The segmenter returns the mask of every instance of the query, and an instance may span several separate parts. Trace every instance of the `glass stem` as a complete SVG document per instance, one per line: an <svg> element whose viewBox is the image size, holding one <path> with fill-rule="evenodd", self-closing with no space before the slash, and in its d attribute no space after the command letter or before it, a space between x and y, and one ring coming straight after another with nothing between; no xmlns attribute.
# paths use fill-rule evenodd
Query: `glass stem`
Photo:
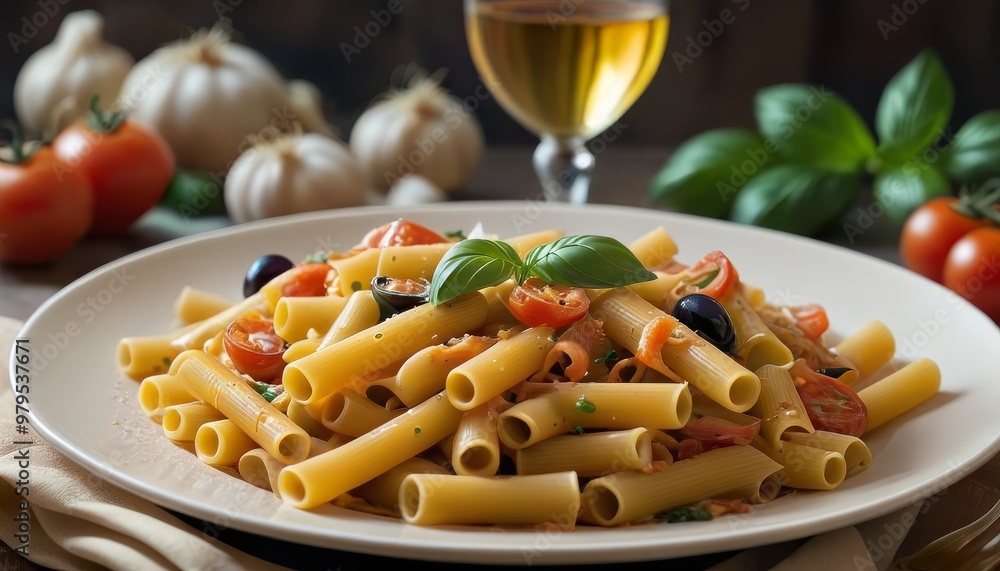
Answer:
<svg viewBox="0 0 1000 571"><path fill-rule="evenodd" d="M552 137L543 137L533 156L534 167L541 183L545 200L551 202L565 202L577 204L587 203L589 187L595 163L595 157L586 147L582 139L563 140Z"/></svg>

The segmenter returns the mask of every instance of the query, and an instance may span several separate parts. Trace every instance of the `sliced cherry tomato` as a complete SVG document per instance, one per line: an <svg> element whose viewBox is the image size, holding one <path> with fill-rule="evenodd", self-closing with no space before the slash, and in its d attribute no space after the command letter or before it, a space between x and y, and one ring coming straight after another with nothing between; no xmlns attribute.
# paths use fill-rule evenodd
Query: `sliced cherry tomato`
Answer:
<svg viewBox="0 0 1000 571"><path fill-rule="evenodd" d="M720 251L711 251L689 269L690 273L694 275L705 272L708 283L699 284L699 292L709 296L719 301L739 283L739 276L734 266L727 256Z"/></svg>
<svg viewBox="0 0 1000 571"><path fill-rule="evenodd" d="M984 218L974 218L960 212L955 208L961 201L956 197L951 196L932 199L919 207L908 217L901 232L900 241L900 252L903 263L910 269L939 283L943 283L945 261L953 245L962 237L974 229L988 225L989 221Z"/></svg>
<svg viewBox="0 0 1000 571"><path fill-rule="evenodd" d="M60 173L53 167L56 163L51 150L47 147L39 149L32 157L14 163L0 162L0 262L20 264L38 264L50 262L68 252L77 241L86 233L92 222L94 197L88 182L82 174L73 169Z"/></svg>
<svg viewBox="0 0 1000 571"><path fill-rule="evenodd" d="M807 338L811 340L819 340L829 327L829 322L827 314L824 308L817 304L809 304L790 308L794 317L799 327Z"/></svg>
<svg viewBox="0 0 1000 571"><path fill-rule="evenodd" d="M447 242L446 238L427 228L408 220L401 218L370 231L362 240L358 248L375 248L391 246L405 246L423 244L433 244Z"/></svg>
<svg viewBox="0 0 1000 571"><path fill-rule="evenodd" d="M838 380L819 373L811 369L804 360L798 359L789 371L795 382L796 388L815 429L860 437L865 431L868 421L868 413L866 405L856 393L846 385Z"/></svg>
<svg viewBox="0 0 1000 571"><path fill-rule="evenodd" d="M944 264L943 284L954 291L980 309L996 322L1000 324L1000 227L990 226L972 230L956 242L948 254Z"/></svg>
<svg viewBox="0 0 1000 571"><path fill-rule="evenodd" d="M268 320L246 317L233 321L226 330L223 340L225 350L236 369L258 381L273 383L281 374L286 363L283 359L283 354L286 348L285 343L275 332L272 322Z"/></svg>
<svg viewBox="0 0 1000 571"><path fill-rule="evenodd" d="M709 416L702 416L678 430L678 434L683 438L682 445L689 440L696 442L697 446L686 444L679 452L679 459L683 459L699 453L726 446L741 445L748 445L759 432L761 422L757 421L748 425L739 425L720 418Z"/></svg>
<svg viewBox="0 0 1000 571"><path fill-rule="evenodd" d="M327 291L326 280L331 268L329 264L322 262L300 264L291 270L292 274L291 279L282 286L281 295L285 297L305 297L325 295Z"/></svg>
<svg viewBox="0 0 1000 571"><path fill-rule="evenodd" d="M61 132L51 144L61 172L77 170L88 180L94 191L93 221L89 233L95 236L115 236L123 234L137 219L158 203L165 193L174 175L175 159L173 152L164 138L154 130L128 120L120 113L105 114L97 108L95 99L89 120L76 122Z"/></svg>
<svg viewBox="0 0 1000 571"><path fill-rule="evenodd" d="M570 286L550 285L537 278L530 278L522 284L514 288L509 297L509 308L514 317L524 324L532 327L537 326L563 327L572 323L586 315L590 305L590 301L583 289Z"/></svg>

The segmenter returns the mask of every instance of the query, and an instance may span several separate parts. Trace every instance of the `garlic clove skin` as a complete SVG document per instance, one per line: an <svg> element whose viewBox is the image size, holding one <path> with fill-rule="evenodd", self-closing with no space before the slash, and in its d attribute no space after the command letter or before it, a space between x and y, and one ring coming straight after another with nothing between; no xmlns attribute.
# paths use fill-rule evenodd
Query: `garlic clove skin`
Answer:
<svg viewBox="0 0 1000 571"><path fill-rule="evenodd" d="M86 116L92 98L95 94L99 96L103 106L110 107L135 60L127 51L104 40L104 19L98 12L89 10L68 13L62 21L53 41L28 57L17 76L14 87L14 103L16 115L26 136L51 138L74 121Z"/></svg>
<svg viewBox="0 0 1000 571"><path fill-rule="evenodd" d="M426 79L416 85L374 103L359 116L350 134L350 147L366 169L369 185L387 192L397 180L410 175L420 175L447 193L463 187L476 172L483 154L484 140L480 126L474 114L465 108L461 100L447 94L432 80Z"/></svg>
<svg viewBox="0 0 1000 571"><path fill-rule="evenodd" d="M284 80L271 62L254 49L229 41L228 35L217 30L198 32L190 38L159 48L138 62L125 79L120 98L131 119L156 130L167 140L174 152L179 167L221 173L227 171L237 157L250 145L248 139L292 130L300 117L290 111Z"/></svg>
<svg viewBox="0 0 1000 571"><path fill-rule="evenodd" d="M347 147L339 141L319 134L285 134L271 142L258 145L247 150L235 161L226 178L224 188L224 198L228 214L234 223L241 223L273 217L320 210L365 205L368 191L363 169Z"/></svg>

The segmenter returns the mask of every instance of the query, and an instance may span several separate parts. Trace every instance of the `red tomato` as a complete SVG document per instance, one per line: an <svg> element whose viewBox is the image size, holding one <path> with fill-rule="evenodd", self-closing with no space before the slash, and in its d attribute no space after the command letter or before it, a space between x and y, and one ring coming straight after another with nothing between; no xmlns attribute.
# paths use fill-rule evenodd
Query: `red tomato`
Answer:
<svg viewBox="0 0 1000 571"><path fill-rule="evenodd" d="M87 231L91 224L94 200L93 192L84 176L75 170L60 173L53 168L54 158L50 148L41 148L28 160L19 164L0 162L0 261L18 264L37 264L49 262L66 253Z"/></svg>
<svg viewBox="0 0 1000 571"><path fill-rule="evenodd" d="M793 314L799 327L807 338L816 341L825 333L829 326L829 322L827 314L824 308L817 304L808 304L806 305L790 308Z"/></svg>
<svg viewBox="0 0 1000 571"><path fill-rule="evenodd" d="M138 124L125 120L108 132L91 127L84 121L73 124L58 135L52 143L59 170L64 173L79 170L90 183L95 195L91 235L107 237L122 234L141 216L159 202L169 185L174 174L175 160L172 150L159 134Z"/></svg>
<svg viewBox="0 0 1000 571"><path fill-rule="evenodd" d="M288 282L282 285L281 295L285 297L304 297L325 295L327 291L326 279L331 269L329 264L322 262L300 264L291 270L292 274Z"/></svg>
<svg viewBox="0 0 1000 571"><path fill-rule="evenodd" d="M509 296L509 308L514 317L520 322L532 327L537 326L563 327L572 323L586 315L589 309L590 301L583 289L577 287L546 284L538 278L530 278L521 285L515 287Z"/></svg>
<svg viewBox="0 0 1000 571"><path fill-rule="evenodd" d="M964 235L975 229L990 224L987 220L974 218L963 215L953 207L959 203L959 198L949 196L932 199L919 207L909 216L904 224L900 238L900 251L902 260L906 267L939 283L943 282L945 260L953 245Z"/></svg>
<svg viewBox="0 0 1000 571"><path fill-rule="evenodd" d="M423 244L431 244L447 242L448 240L435 232L425 227L408 220L401 218L393 222L381 226L370 231L362 240L358 247L367 248L374 248L392 246L403 246Z"/></svg>
<svg viewBox="0 0 1000 571"><path fill-rule="evenodd" d="M797 391L805 407L815 429L861 437L865 430L868 422L867 407L858 395L846 385L838 380L819 373L808 367L804 360L798 359L789 370L795 382Z"/></svg>
<svg viewBox="0 0 1000 571"><path fill-rule="evenodd" d="M944 263L943 282L945 286L954 291L980 309L996 322L1000 323L1000 228L993 226L974 229L958 240L950 250Z"/></svg>
<svg viewBox="0 0 1000 571"><path fill-rule="evenodd" d="M695 274L705 271L716 272L708 283L700 287L699 292L709 296L719 301L739 282L739 275L728 257L720 251L713 251L706 255L689 269L690 273Z"/></svg>
<svg viewBox="0 0 1000 571"><path fill-rule="evenodd" d="M678 434L683 438L682 442L689 440L696 442L697 446L690 444L682 447L678 454L678 459L684 459L703 452L722 447L738 445L748 445L759 432L761 420L747 425L739 425L720 418L709 416L702 416L678 430Z"/></svg>
<svg viewBox="0 0 1000 571"><path fill-rule="evenodd" d="M283 359L286 344L275 332L272 321L254 318L241 318L231 323L225 333L223 340L226 352L238 370L260 382L273 382L280 376L286 363Z"/></svg>

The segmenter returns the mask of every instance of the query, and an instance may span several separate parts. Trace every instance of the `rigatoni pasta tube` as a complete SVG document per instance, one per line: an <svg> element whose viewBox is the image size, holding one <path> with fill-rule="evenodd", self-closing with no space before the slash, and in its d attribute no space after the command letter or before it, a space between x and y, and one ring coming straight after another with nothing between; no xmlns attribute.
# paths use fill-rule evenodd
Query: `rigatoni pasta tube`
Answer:
<svg viewBox="0 0 1000 571"><path fill-rule="evenodd" d="M473 409L527 378L541 368L547 355L556 341L551 338L555 328L542 326L529 328L497 343L452 370L448 375L446 381L446 394L456 408L465 411Z"/></svg>
<svg viewBox="0 0 1000 571"><path fill-rule="evenodd" d="M380 310L370 290L360 290L351 294L347 299L345 305L336 319L321 340L316 350L321 350L342 340L354 334L377 324L380 317Z"/></svg>
<svg viewBox="0 0 1000 571"><path fill-rule="evenodd" d="M290 343L306 339L311 329L315 331L317 336L326 334L329 329L344 308L349 298L333 295L325 296L306 296L284 297L280 298L275 307L273 318L275 333L284 340Z"/></svg>
<svg viewBox="0 0 1000 571"><path fill-rule="evenodd" d="M351 495L361 498L374 505L398 513L399 492L401 484L406 477L414 473L451 474L448 470L436 463L418 456L405 460L398 465L391 468L384 473L350 491Z"/></svg>
<svg viewBox="0 0 1000 571"><path fill-rule="evenodd" d="M790 349L783 343L765 323L739 288L734 288L719 301L731 318L736 336L736 355L747 369L754 371L765 365L785 365L793 361L793 355Z"/></svg>
<svg viewBox="0 0 1000 571"><path fill-rule="evenodd" d="M895 340L893 334L885 324L876 320L868 323L835 345L833 350L839 355L852 363L857 369L859 379L864 379L890 361L895 352Z"/></svg>
<svg viewBox="0 0 1000 571"><path fill-rule="evenodd" d="M141 407L148 417L156 422L162 422L163 413L165 408L172 405L187 403L196 400L181 384L175 375L165 374L147 376L141 381L138 391L138 399Z"/></svg>
<svg viewBox="0 0 1000 571"><path fill-rule="evenodd" d="M488 476L496 475L499 467L501 454L499 439L497 433L497 418L501 411L509 407L510 403L496 396L489 401L464 413L452 441L451 461L456 474L463 475Z"/></svg>
<svg viewBox="0 0 1000 571"><path fill-rule="evenodd" d="M695 333L672 317L629 290L613 289L600 295L591 303L590 310L595 317L603 321L605 333L614 341L636 354L651 368L666 366L669 370L660 370L665 374L675 373L730 410L741 412L749 409L757 400L760 388L759 379L750 371L740 365L716 347L700 339ZM672 331L681 332L684 343L671 338L657 339L658 334L646 328L658 325L669 325ZM643 349L655 352L655 347L641 347L646 344L652 344L662 342L657 356L659 363L649 362L642 358Z"/></svg>
<svg viewBox="0 0 1000 571"><path fill-rule="evenodd" d="M405 246L389 246L381 248L375 274L381 276L388 276L393 278L429 282L434 273L436 267L444 255L455 243L421 244Z"/></svg>
<svg viewBox="0 0 1000 571"><path fill-rule="evenodd" d="M783 436L789 442L839 453L844 458L846 466L846 476L850 477L864 471L872 464L872 454L866 443L858 437L834 432L816 430L813 434L792 432Z"/></svg>
<svg viewBox="0 0 1000 571"><path fill-rule="evenodd" d="M214 293L188 286L184 286L174 304L174 313L181 322L189 324L201 321L211 317L225 310L234 305L232 301Z"/></svg>
<svg viewBox="0 0 1000 571"><path fill-rule="evenodd" d="M487 309L486 299L478 292L472 292L435 307L428 303L403 312L334 344L289 364L284 369L282 383L293 398L308 404L322 399L352 383L360 381L386 367L407 358L420 349L443 342L482 325Z"/></svg>
<svg viewBox="0 0 1000 571"><path fill-rule="evenodd" d="M230 323L248 313L256 311L270 312L270 307L263 293L258 292L231 306L225 310L205 320L200 322L190 329L177 336L172 342L173 346L179 351L194 349L201 349L204 343L220 332L225 331Z"/></svg>
<svg viewBox="0 0 1000 571"><path fill-rule="evenodd" d="M846 477L846 461L840 453L800 444L791 441L781 442L776 460L784 466L782 484L788 487L802 489L830 490L839 487Z"/></svg>
<svg viewBox="0 0 1000 571"><path fill-rule="evenodd" d="M616 473L591 480L583 490L583 502L590 517L597 523L604 526L615 526L648 517L665 510L694 503L707 498L719 497L737 490L746 490L763 484L768 477L782 469L781 465L751 446L729 446L704 452L693 457L673 463L662 470L649 473L630 471Z"/></svg>
<svg viewBox="0 0 1000 571"><path fill-rule="evenodd" d="M309 448L309 435L247 384L244 378L225 367L222 363L200 351L186 351L177 373L183 384L191 393L214 407L231 419L263 448L279 460L286 463L298 462L306 458Z"/></svg>
<svg viewBox="0 0 1000 571"><path fill-rule="evenodd" d="M202 424L195 435L194 445L196 456L205 463L212 466L230 466L238 464L241 457L249 451L258 447L256 442L245 433L237 424L228 418Z"/></svg>
<svg viewBox="0 0 1000 571"><path fill-rule="evenodd" d="M516 451L515 460L517 474L524 475L569 471L575 471L579 477L588 478L626 470L640 470L649 466L652 460L651 438L647 429L639 427L629 430L597 432L592 433L556 436L533 445Z"/></svg>
<svg viewBox="0 0 1000 571"><path fill-rule="evenodd" d="M336 278L335 283L338 287L339 294L344 297L349 297L355 291L370 288L370 283L376 274L380 253L380 248L370 248L348 257L332 260L328 263L333 267Z"/></svg>
<svg viewBox="0 0 1000 571"><path fill-rule="evenodd" d="M278 483L280 496L295 507L307 509L321 505L385 472L405 460L419 454L456 430L462 414L442 393L416 406L374 430L337 448L283 469L279 475Z"/></svg>
<svg viewBox="0 0 1000 571"><path fill-rule="evenodd" d="M868 421L866 432L874 429L917 406L937 393L940 387L941 375L938 365L930 359L920 358L863 389L857 393L868 409Z"/></svg>
<svg viewBox="0 0 1000 571"><path fill-rule="evenodd" d="M369 387L382 386L407 406L413 406L436 394L445 388L448 374L456 367L484 351L497 342L493 337L466 335L456 342L430 346L416 352L402 364L394 378L382 379L374 382Z"/></svg>
<svg viewBox="0 0 1000 571"><path fill-rule="evenodd" d="M397 416L402 411L391 411L373 402L366 397L351 389L345 388L329 396L324 403L321 419L322 424L331 431L353 437L357 437L367 433Z"/></svg>
<svg viewBox="0 0 1000 571"><path fill-rule="evenodd" d="M199 427L205 423L222 419L226 417L214 407L204 402L198 401L165 407L162 422L162 426L165 436L169 439L175 441L194 441Z"/></svg>
<svg viewBox="0 0 1000 571"><path fill-rule="evenodd" d="M579 484L577 474L572 471L541 475L497 477L487 478L472 476L429 474L411 474L404 479L400 488L399 506L402 517L406 522L421 525L456 524L494 524L527 525L551 522L570 530L575 525L580 505Z"/></svg>
<svg viewBox="0 0 1000 571"><path fill-rule="evenodd" d="M815 430L796 388L795 382L787 369L773 365L766 365L756 370L761 383L761 392L758 401L751 410L751 414L761 419L760 434L771 447L778 448L782 437L787 433L796 431L810 433Z"/></svg>
<svg viewBox="0 0 1000 571"><path fill-rule="evenodd" d="M628 247L644 267L649 269L663 267L669 264L679 251L676 243L671 236L661 225L650 231L629 243Z"/></svg>

